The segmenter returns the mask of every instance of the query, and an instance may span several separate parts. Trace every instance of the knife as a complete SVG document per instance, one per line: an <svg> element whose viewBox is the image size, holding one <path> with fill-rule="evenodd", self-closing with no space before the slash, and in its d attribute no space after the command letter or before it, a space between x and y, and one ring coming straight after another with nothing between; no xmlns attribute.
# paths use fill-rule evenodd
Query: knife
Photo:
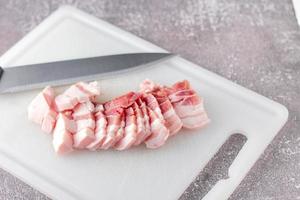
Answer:
<svg viewBox="0 0 300 200"><path fill-rule="evenodd" d="M149 66L153 64L170 58L174 56L174 54L166 53L133 53L129 54L123 54L103 56L78 59L60 61L44 63L10 67L6 68L0 67L0 93L14 92L32 89L39 88L49 85L58 85L69 84L78 81L86 81L93 80L101 76L112 75L120 73L124 73L133 70L138 69L142 66Z"/></svg>

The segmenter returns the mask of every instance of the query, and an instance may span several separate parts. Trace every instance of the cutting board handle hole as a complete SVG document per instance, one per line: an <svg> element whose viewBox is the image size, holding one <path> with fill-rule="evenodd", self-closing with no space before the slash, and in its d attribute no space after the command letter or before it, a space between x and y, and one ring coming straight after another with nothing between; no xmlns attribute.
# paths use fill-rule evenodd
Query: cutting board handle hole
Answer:
<svg viewBox="0 0 300 200"><path fill-rule="evenodd" d="M214 156L202 170L194 181L186 190L179 199L187 199L191 200L195 199L202 199L214 186L218 181L230 178L228 177L228 170L231 165L246 142L247 141L247 137L241 133L232 133L229 137Z"/></svg>

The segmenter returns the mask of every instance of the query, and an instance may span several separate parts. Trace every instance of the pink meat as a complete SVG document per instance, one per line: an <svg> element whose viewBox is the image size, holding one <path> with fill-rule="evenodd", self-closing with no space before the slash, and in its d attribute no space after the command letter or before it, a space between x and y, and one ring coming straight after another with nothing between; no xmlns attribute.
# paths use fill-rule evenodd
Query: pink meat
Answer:
<svg viewBox="0 0 300 200"><path fill-rule="evenodd" d="M125 116L126 114L125 121L125 130L124 137L115 144L115 149L120 150L124 150L129 148L135 143L137 136L137 130L136 117L134 111L131 107L130 107L125 110Z"/></svg>
<svg viewBox="0 0 300 200"><path fill-rule="evenodd" d="M123 109L121 108L119 108L119 109L107 111L105 111L107 121L106 136L101 146L99 147L102 149L107 149L111 147L114 143L115 145L116 135L121 125L121 121L123 113Z"/></svg>
<svg viewBox="0 0 300 200"><path fill-rule="evenodd" d="M150 109L154 111L154 112L160 120L164 123L165 121L160 108L159 103L158 103L156 98L150 93L146 94L143 94L142 99Z"/></svg>
<svg viewBox="0 0 300 200"><path fill-rule="evenodd" d="M95 150L99 148L102 144L106 136L107 121L106 118L105 114L103 113L104 109L102 104L98 104L95 109L96 111L97 109L96 115L95 113L96 121L95 136L95 140L88 145L87 148L90 150Z"/></svg>
<svg viewBox="0 0 300 200"><path fill-rule="evenodd" d="M142 111L139 107L137 103L135 102L133 105L134 112L135 112L137 128L137 137L135 142L134 145L138 145L142 143L143 142L145 138L147 133L146 130L144 121L144 117Z"/></svg>
<svg viewBox="0 0 300 200"><path fill-rule="evenodd" d="M74 143L74 147L78 149L82 149L86 148L89 144L95 140L94 130L93 130L89 128L84 128L74 134L73 137Z"/></svg>
<svg viewBox="0 0 300 200"><path fill-rule="evenodd" d="M132 92L130 92L126 94L116 98L104 104L105 111L106 110L113 110L119 108L127 108L133 104L139 97L140 95L138 93Z"/></svg>
<svg viewBox="0 0 300 200"><path fill-rule="evenodd" d="M57 113L53 110L52 109L48 111L44 117L42 122L41 127L42 131L46 132L47 133L51 133L53 130L55 126L56 122Z"/></svg>
<svg viewBox="0 0 300 200"><path fill-rule="evenodd" d="M152 80L146 79L139 85L140 87L140 92L145 93L149 93L156 89L156 88L160 87L159 85L154 83Z"/></svg>
<svg viewBox="0 0 300 200"><path fill-rule="evenodd" d="M28 119L42 126L42 130L48 133L52 132L55 126L57 113L56 112L54 108L54 92L53 88L49 87L46 87L43 91L36 96L29 105L28 108Z"/></svg>
<svg viewBox="0 0 300 200"><path fill-rule="evenodd" d="M69 88L62 94L56 97L55 100L56 106L58 111L70 110L74 108L78 103L83 103L89 101L95 97L96 96L100 94L100 89L97 83L97 82L86 83L84 82L78 82Z"/></svg>
<svg viewBox="0 0 300 200"><path fill-rule="evenodd" d="M182 121L181 120L175 111L170 101L167 98L167 100L161 103L160 102L160 107L162 111L163 116L166 122L165 125L168 129L170 131L170 135L173 135L180 131L183 125Z"/></svg>
<svg viewBox="0 0 300 200"><path fill-rule="evenodd" d="M90 117L92 118L82 119L76 120L77 130L77 132L83 130L81 129L90 128L92 130L96 129L95 128L95 122L94 118Z"/></svg>
<svg viewBox="0 0 300 200"><path fill-rule="evenodd" d="M72 148L73 144L72 131L76 130L75 129L74 122L67 117L60 113L57 118L56 126L53 133L53 146L56 153L60 154L64 154L72 151L74 149Z"/></svg>
<svg viewBox="0 0 300 200"><path fill-rule="evenodd" d="M94 104L92 102L88 101L87 102L81 103L80 103L74 108L73 113L72 115L75 120L79 119L90 118L90 115L94 112L95 108Z"/></svg>
<svg viewBox="0 0 300 200"><path fill-rule="evenodd" d="M125 124L126 126L125 121L125 114L123 114L121 119L121 123L119 128L117 132L116 133L115 137L114 142L111 146L115 146L116 142L117 143L124 137L125 133Z"/></svg>
<svg viewBox="0 0 300 200"><path fill-rule="evenodd" d="M147 108L148 114L150 118L150 122L151 130L152 134L147 139L145 142L147 148L157 148L163 145L166 141L169 135L169 131L158 117L150 108Z"/></svg>
<svg viewBox="0 0 300 200"><path fill-rule="evenodd" d="M65 95L66 94L59 94L61 95L56 96L55 100L56 110L60 112L67 110L70 110L74 108L78 103L79 102L75 99Z"/></svg>
<svg viewBox="0 0 300 200"><path fill-rule="evenodd" d="M166 91L161 87L159 88L157 88L153 91L152 92L153 96L156 98L161 110L163 117L165 120L165 125L168 129L170 131L170 135L173 135L180 131L180 128L181 130L183 124L181 120L175 111L168 97L168 95Z"/></svg>
<svg viewBox="0 0 300 200"><path fill-rule="evenodd" d="M140 138L139 137L139 141L143 141L142 142L146 140L152 133L151 134L150 118L148 115L146 104L140 99L139 98L137 102L141 111L143 119L145 131L145 133L144 137Z"/></svg>
<svg viewBox="0 0 300 200"><path fill-rule="evenodd" d="M95 140L94 129L95 131L95 120L94 115L93 113L95 108L94 104L89 101L82 103L80 103L74 108L72 116L73 116L74 120L76 120L77 130L75 134L73 135L74 145L75 148L81 149L86 147Z"/></svg>
<svg viewBox="0 0 300 200"><path fill-rule="evenodd" d="M167 89L169 96L168 96L176 112L180 118L183 124L183 127L191 129L198 128L202 127L209 123L210 121L204 108L203 101L203 99L197 95L195 91L191 89L191 87L188 81L184 80L185 81L178 82L173 85L171 89Z"/></svg>

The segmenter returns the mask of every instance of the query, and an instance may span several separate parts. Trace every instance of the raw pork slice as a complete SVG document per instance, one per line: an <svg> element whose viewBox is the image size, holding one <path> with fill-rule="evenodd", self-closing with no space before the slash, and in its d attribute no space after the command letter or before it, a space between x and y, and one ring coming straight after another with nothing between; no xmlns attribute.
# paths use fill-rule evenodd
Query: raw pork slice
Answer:
<svg viewBox="0 0 300 200"><path fill-rule="evenodd" d="M115 146L116 142L117 143L124 137L125 133L125 124L126 126L125 121L125 114L123 114L121 118L121 121L120 126L117 132L116 133L114 140L114 141L111 146Z"/></svg>
<svg viewBox="0 0 300 200"><path fill-rule="evenodd" d="M169 129L170 133L170 135L173 135L177 133L182 127L182 123L179 117L176 113L168 97L168 91L167 91L161 86L148 79L145 79L140 85L140 91L142 92L151 93L156 99L157 100L152 100L151 95L148 95L148 98L146 98L149 107L154 111L157 106L156 102L157 101L158 104L161 112L162 113L162 117L161 116L159 111L158 113L158 109L155 113L160 117L161 120L163 116L163 118L165 121L165 126ZM149 101L153 101L150 104Z"/></svg>
<svg viewBox="0 0 300 200"><path fill-rule="evenodd" d="M183 123L183 127L191 129L198 128L202 127L209 123L210 121L204 108L203 101L201 97L197 95L195 91L191 89L190 83L186 80L183 81L179 82L178 82L173 85L172 88L167 88L166 91L168 91L170 100L176 112L180 118Z"/></svg>
<svg viewBox="0 0 300 200"><path fill-rule="evenodd" d="M105 110L109 110L108 111L120 108L127 108L131 106L139 97L140 95L138 93L132 92L130 92L126 94L116 98L104 104L104 106Z"/></svg>
<svg viewBox="0 0 300 200"><path fill-rule="evenodd" d="M142 100L146 103L147 107L148 107L153 110L157 117L158 117L164 124L165 120L163 116L158 102L157 103L157 99L150 93L144 93L142 96Z"/></svg>
<svg viewBox="0 0 300 200"><path fill-rule="evenodd" d="M139 136L137 140L142 141L142 142L146 140L151 134L150 117L148 115L147 108L145 102L144 102L140 99L139 98L137 102L141 111L143 119L145 131L145 135L141 138L140 139Z"/></svg>
<svg viewBox="0 0 300 200"><path fill-rule="evenodd" d="M86 119L91 118L91 114L94 112L95 108L94 104L92 102L88 101L87 102L81 103L80 103L74 108L73 113L72 115L75 120L82 119Z"/></svg>
<svg viewBox="0 0 300 200"><path fill-rule="evenodd" d="M86 149L93 150L93 151L99 148L102 144L106 136L107 121L104 112L103 114L104 108L102 104L98 104L95 109L97 111L95 115L96 121L95 136L95 140L88 145Z"/></svg>
<svg viewBox="0 0 300 200"><path fill-rule="evenodd" d="M53 146L56 153L60 154L64 154L72 151L73 150L72 145L73 147L73 141L72 134L76 129L75 125L73 120L71 120L67 117L60 113L57 118L56 126L53 133Z"/></svg>
<svg viewBox="0 0 300 200"><path fill-rule="evenodd" d="M159 85L155 83L152 80L146 79L139 85L140 87L140 92L143 93L150 93L154 90L160 87Z"/></svg>
<svg viewBox="0 0 300 200"><path fill-rule="evenodd" d="M133 105L134 112L135 112L137 128L137 137L135 142L134 145L138 145L142 143L147 135L146 129L145 126L144 117L142 111L139 107L139 105L135 102Z"/></svg>
<svg viewBox="0 0 300 200"><path fill-rule="evenodd" d="M129 148L133 145L136 140L137 136L137 130L136 117L134 111L131 107L130 107L125 110L125 130L124 137L115 144L115 149L120 150L124 150Z"/></svg>
<svg viewBox="0 0 300 200"><path fill-rule="evenodd" d="M111 147L112 147L113 144L115 144L116 138L117 140L116 135L121 125L122 116L123 114L123 110L122 108L118 108L118 109L107 111L105 111L105 113L107 121L106 136L101 146L99 147L102 149L107 149Z"/></svg>
<svg viewBox="0 0 300 200"><path fill-rule="evenodd" d="M152 134L150 136L145 142L147 148L157 148L163 145L167 139L169 135L169 131L155 113L149 108L147 108L148 114L150 118L150 122L151 130Z"/></svg>
<svg viewBox="0 0 300 200"><path fill-rule="evenodd" d="M168 97L168 95L166 91L161 87L157 88L151 93L154 95L158 102L163 116L165 120L165 126L169 129L170 133L170 135L173 135L180 131L181 127L182 129L183 124L181 120L175 111Z"/></svg>
<svg viewBox="0 0 300 200"><path fill-rule="evenodd" d="M54 109L54 100L55 96L53 88L52 88L48 86L42 92L37 95L29 105L28 108L28 119L42 126L42 130L48 133L52 132L55 126L57 113Z"/></svg>
<svg viewBox="0 0 300 200"><path fill-rule="evenodd" d="M77 133L73 135L74 145L74 147L78 149L82 149L86 148L89 144L95 140L94 130L93 130L89 128L84 128L80 130L76 132Z"/></svg>
<svg viewBox="0 0 300 200"><path fill-rule="evenodd" d="M73 135L74 145L75 148L82 149L86 147L95 140L94 129L95 131L95 122L94 113L93 115L94 109L95 109L94 104L89 101L82 103L80 103L75 107L72 115L75 121L76 121L77 129L76 133Z"/></svg>
<svg viewBox="0 0 300 200"><path fill-rule="evenodd" d="M84 82L78 82L69 88L62 94L57 96L55 99L56 106L58 111L70 110L74 108L78 103L82 103L87 102L95 98L95 96L99 95L100 93L100 89L97 82L86 83Z"/></svg>

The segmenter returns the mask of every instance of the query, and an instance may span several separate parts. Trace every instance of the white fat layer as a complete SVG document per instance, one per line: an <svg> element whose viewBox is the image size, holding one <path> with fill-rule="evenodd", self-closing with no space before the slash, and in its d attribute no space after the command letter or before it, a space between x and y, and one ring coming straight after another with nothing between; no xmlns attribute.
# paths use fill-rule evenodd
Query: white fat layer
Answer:
<svg viewBox="0 0 300 200"><path fill-rule="evenodd" d="M119 126L114 124L110 125L108 125L107 130L107 135L112 136L114 136L116 132L119 128Z"/></svg>

